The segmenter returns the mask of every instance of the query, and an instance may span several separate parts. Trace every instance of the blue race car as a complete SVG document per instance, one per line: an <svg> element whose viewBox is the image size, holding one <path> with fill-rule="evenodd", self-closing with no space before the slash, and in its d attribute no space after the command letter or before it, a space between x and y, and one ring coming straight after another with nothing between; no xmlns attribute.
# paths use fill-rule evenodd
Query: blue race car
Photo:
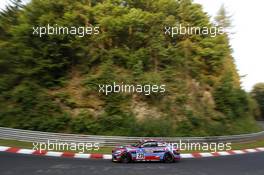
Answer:
<svg viewBox="0 0 264 175"><path fill-rule="evenodd" d="M180 156L179 149L176 148L169 144L165 142L158 141L152 140L146 140L134 145L124 146L116 147L116 148L112 150L112 161L115 162L119 162L126 163L138 161L162 161L166 163L171 163L180 160Z"/></svg>

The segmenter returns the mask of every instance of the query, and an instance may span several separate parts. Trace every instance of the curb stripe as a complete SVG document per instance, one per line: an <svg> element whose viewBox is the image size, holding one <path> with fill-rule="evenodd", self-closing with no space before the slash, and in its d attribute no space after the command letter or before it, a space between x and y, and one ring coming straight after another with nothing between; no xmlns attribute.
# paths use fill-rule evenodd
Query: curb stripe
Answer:
<svg viewBox="0 0 264 175"><path fill-rule="evenodd" d="M106 155L103 155L103 159L112 159L112 155L108 154L104 154Z"/></svg>
<svg viewBox="0 0 264 175"><path fill-rule="evenodd" d="M199 158L203 156L199 153L192 153L192 154L194 158Z"/></svg>
<svg viewBox="0 0 264 175"><path fill-rule="evenodd" d="M192 154L181 154L181 158L194 158Z"/></svg>
<svg viewBox="0 0 264 175"><path fill-rule="evenodd" d="M46 156L61 157L61 155L64 153L60 152L54 152L50 151L46 153Z"/></svg>
<svg viewBox="0 0 264 175"><path fill-rule="evenodd" d="M257 148L259 149L263 151L264 151L264 147L259 147L261 148Z"/></svg>
<svg viewBox="0 0 264 175"><path fill-rule="evenodd" d="M237 154L233 151L235 150L231 150L227 151L230 155Z"/></svg>
<svg viewBox="0 0 264 175"><path fill-rule="evenodd" d="M207 152L203 153L201 153L199 154L203 157L210 157L215 156L211 153L205 153Z"/></svg>
<svg viewBox="0 0 264 175"><path fill-rule="evenodd" d="M212 152L211 154L216 157L216 156L220 156L220 154L216 152Z"/></svg>
<svg viewBox="0 0 264 175"><path fill-rule="evenodd" d="M234 150L231 152L234 152L236 154L244 154L247 153L242 150Z"/></svg>
<svg viewBox="0 0 264 175"><path fill-rule="evenodd" d="M220 151L222 152L216 152L216 154L218 154L220 156L226 156L231 154L225 151Z"/></svg>
<svg viewBox="0 0 264 175"><path fill-rule="evenodd" d="M0 147L0 151L5 151L9 149L11 147L1 146Z"/></svg>
<svg viewBox="0 0 264 175"><path fill-rule="evenodd" d="M36 155L45 155L47 152L48 151L42 150L43 151L37 150L36 150L31 154Z"/></svg>
<svg viewBox="0 0 264 175"><path fill-rule="evenodd" d="M253 149L246 149L244 150L250 153L257 152L257 150Z"/></svg>
<svg viewBox="0 0 264 175"><path fill-rule="evenodd" d="M60 156L65 157L74 157L75 155L75 153L71 152L62 152L64 153Z"/></svg>
<svg viewBox="0 0 264 175"><path fill-rule="evenodd" d="M103 154L91 154L90 158L95 159L103 159Z"/></svg>
<svg viewBox="0 0 264 175"><path fill-rule="evenodd" d="M17 153L24 154L31 154L35 151L34 150L26 149L21 149L17 151Z"/></svg>
<svg viewBox="0 0 264 175"><path fill-rule="evenodd" d="M89 159L91 156L91 154L87 154L77 153L74 155L74 158L82 158Z"/></svg>
<svg viewBox="0 0 264 175"><path fill-rule="evenodd" d="M264 151L264 148L260 148L262 147L256 149L260 150L258 151Z"/></svg>
<svg viewBox="0 0 264 175"><path fill-rule="evenodd" d="M75 158L90 159L104 159L108 160L113 158L111 154L86 154L82 153L64 152L59 152L34 150L30 149L23 149L12 147L0 146L0 152L5 152L14 153L25 154L40 155L44 156L63 157ZM264 152L264 147L257 147L259 148L249 149L237 150L233 150L217 152L204 152L198 153L200 152L192 153L187 153L181 154L181 158L185 159L188 158L194 158L211 157L224 156L242 154L260 152Z"/></svg>
<svg viewBox="0 0 264 175"><path fill-rule="evenodd" d="M12 153L16 153L21 149L17 148L11 148L13 147L9 148L5 151L8 152Z"/></svg>

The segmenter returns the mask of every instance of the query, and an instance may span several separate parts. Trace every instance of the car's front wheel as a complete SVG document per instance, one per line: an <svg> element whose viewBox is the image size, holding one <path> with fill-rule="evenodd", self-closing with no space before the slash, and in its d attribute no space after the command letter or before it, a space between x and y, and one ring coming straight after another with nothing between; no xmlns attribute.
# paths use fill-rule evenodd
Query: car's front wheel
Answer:
<svg viewBox="0 0 264 175"><path fill-rule="evenodd" d="M123 153L121 157L120 162L125 163L130 163L132 160L132 158L130 154L126 152L124 153Z"/></svg>
<svg viewBox="0 0 264 175"><path fill-rule="evenodd" d="M173 163L174 161L174 157L169 153L165 153L163 160L165 163Z"/></svg>

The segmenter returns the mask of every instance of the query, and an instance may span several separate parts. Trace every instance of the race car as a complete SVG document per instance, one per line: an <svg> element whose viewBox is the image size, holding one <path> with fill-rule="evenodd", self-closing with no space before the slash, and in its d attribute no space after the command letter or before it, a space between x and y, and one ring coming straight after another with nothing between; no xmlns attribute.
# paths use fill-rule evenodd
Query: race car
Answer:
<svg viewBox="0 0 264 175"><path fill-rule="evenodd" d="M167 163L171 163L180 160L180 154L179 149L175 148L174 146L169 144L165 142L154 140L144 140L135 145L123 146L116 147L116 148L112 150L112 161L115 162L119 162L126 163L140 161L161 161Z"/></svg>

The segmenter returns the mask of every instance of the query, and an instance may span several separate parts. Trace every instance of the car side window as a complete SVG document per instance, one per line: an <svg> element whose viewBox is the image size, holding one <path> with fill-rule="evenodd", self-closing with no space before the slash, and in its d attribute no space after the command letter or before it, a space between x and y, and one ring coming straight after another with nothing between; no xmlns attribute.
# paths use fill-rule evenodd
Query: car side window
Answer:
<svg viewBox="0 0 264 175"><path fill-rule="evenodd" d="M166 144L164 143L159 142L157 145L159 147L166 147Z"/></svg>
<svg viewBox="0 0 264 175"><path fill-rule="evenodd" d="M147 142L143 144L142 147L147 148L145 147L150 147L149 144L149 142Z"/></svg>
<svg viewBox="0 0 264 175"><path fill-rule="evenodd" d="M146 148L151 147L157 147L158 146L157 142L147 142L142 145L142 146Z"/></svg>
<svg viewBox="0 0 264 175"><path fill-rule="evenodd" d="M157 147L158 146L157 142L152 142L151 145L151 147Z"/></svg>

